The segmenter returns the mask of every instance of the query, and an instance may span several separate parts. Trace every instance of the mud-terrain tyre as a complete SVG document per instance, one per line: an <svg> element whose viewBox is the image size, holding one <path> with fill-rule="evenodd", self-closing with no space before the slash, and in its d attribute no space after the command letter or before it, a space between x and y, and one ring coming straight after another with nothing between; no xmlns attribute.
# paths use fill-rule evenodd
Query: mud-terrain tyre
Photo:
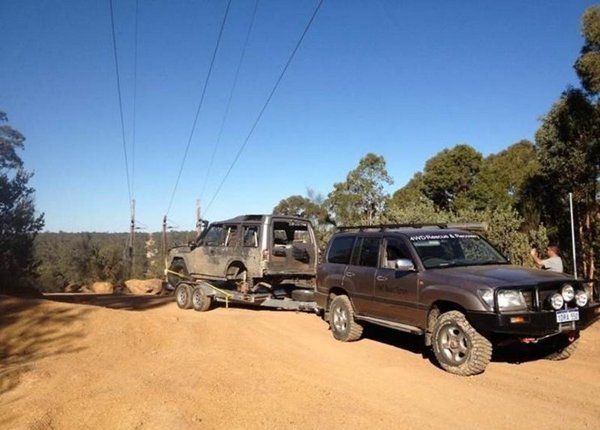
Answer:
<svg viewBox="0 0 600 430"><path fill-rule="evenodd" d="M332 300L329 306L329 322L332 333L335 339L345 342L354 341L360 339L364 328L355 320L353 306L348 297L344 295L339 295Z"/></svg>
<svg viewBox="0 0 600 430"><path fill-rule="evenodd" d="M463 313L456 311L450 311L440 315L435 322L432 334L432 345L434 354L440 366L447 372L462 376L470 376L482 373L490 362L492 354L492 345L490 341L474 329L468 321Z"/></svg>
<svg viewBox="0 0 600 430"><path fill-rule="evenodd" d="M203 312L209 310L212 303L212 298L206 295L205 291L199 287L195 287L192 291L191 302L192 300L192 306L195 311L199 311Z"/></svg>
<svg viewBox="0 0 600 430"><path fill-rule="evenodd" d="M185 263L180 259L175 259L170 265L168 270L171 272L175 272L180 274L183 276L179 276L169 273L167 275L167 280L173 289L175 289L181 281L189 276Z"/></svg>
<svg viewBox="0 0 600 430"><path fill-rule="evenodd" d="M572 342L566 346L553 352L543 357L547 360L555 361L559 361L567 359L574 353L577 348L579 341L579 337Z"/></svg>
<svg viewBox="0 0 600 430"><path fill-rule="evenodd" d="M189 285L184 283L180 283L177 287L175 291L175 299L177 304L179 308L184 309L190 309L192 306L192 290Z"/></svg>

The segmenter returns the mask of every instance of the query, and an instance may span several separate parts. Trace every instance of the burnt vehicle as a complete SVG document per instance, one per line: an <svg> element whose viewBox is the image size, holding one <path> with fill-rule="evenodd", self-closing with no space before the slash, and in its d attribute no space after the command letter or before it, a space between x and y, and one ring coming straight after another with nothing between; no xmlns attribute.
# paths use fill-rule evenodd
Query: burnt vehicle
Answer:
<svg viewBox="0 0 600 430"><path fill-rule="evenodd" d="M174 290L177 303L182 308L193 307L197 310L208 310L212 301L250 303L292 309L310 305L310 300L314 298L314 282L317 264L317 242L311 221L300 217L269 215L243 215L232 219L211 223L196 240L185 246L180 246L170 249L167 258L167 289Z"/></svg>
<svg viewBox="0 0 600 430"><path fill-rule="evenodd" d="M371 323L423 336L425 345L432 348L436 359L443 369L454 374L469 376L483 372L491 359L493 348L517 342L542 353L546 358L556 360L568 358L575 350L580 332L600 317L600 305L594 297L594 285L564 274L512 265L503 255L478 234L444 224L428 225L412 225L340 228L332 237L317 275L316 300L330 326L333 336L340 341L354 341L361 337L364 323Z"/></svg>

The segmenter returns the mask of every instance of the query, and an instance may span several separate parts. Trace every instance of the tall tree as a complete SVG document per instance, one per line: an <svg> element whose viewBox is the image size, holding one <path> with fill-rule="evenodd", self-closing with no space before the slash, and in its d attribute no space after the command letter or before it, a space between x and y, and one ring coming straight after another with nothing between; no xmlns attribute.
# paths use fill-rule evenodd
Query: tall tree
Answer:
<svg viewBox="0 0 600 430"><path fill-rule="evenodd" d="M467 206L467 194L473 186L475 178L481 167L483 159L482 155L469 145L460 144L451 149L445 149L427 161L423 175L423 188L425 196L431 200L439 210L457 210Z"/></svg>
<svg viewBox="0 0 600 430"><path fill-rule="evenodd" d="M393 180L387 171L384 157L369 153L361 159L358 166L347 174L346 181L334 184L334 189L329 195L326 203L335 220L338 225L366 224L371 225L380 221L384 208L389 197L384 189L385 185L393 185Z"/></svg>
<svg viewBox="0 0 600 430"><path fill-rule="evenodd" d="M596 5L587 9L582 18L582 31L585 41L583 48L582 46L581 54L574 66L583 86L589 94L596 95L600 93L600 6Z"/></svg>
<svg viewBox="0 0 600 430"><path fill-rule="evenodd" d="M557 225L559 234L563 239L563 243L568 243L569 222L567 194L573 192L574 207L577 229L577 241L581 249L583 274L591 279L595 273L595 257L594 244L596 233L595 223L599 216L597 199L598 187L598 176L600 172L600 111L598 103L594 103L581 89L568 89L543 119L542 125L536 133L536 142L539 148L539 158L541 166L542 178L545 182L545 194L541 196L545 219L551 224Z"/></svg>
<svg viewBox="0 0 600 430"><path fill-rule="evenodd" d="M539 167L535 145L527 140L521 140L497 154L491 154L483 160L480 170L475 177L468 196L474 208L479 209L503 207L520 207L523 199L523 192L528 180L539 172Z"/></svg>
<svg viewBox="0 0 600 430"><path fill-rule="evenodd" d="M8 118L4 112L0 112L0 291L8 291L23 285L30 281L34 271L33 244L36 234L43 228L44 222L43 214L36 216L34 202L34 189L27 184L33 175L23 169L23 163L17 151L23 149L25 139L22 134L8 125Z"/></svg>

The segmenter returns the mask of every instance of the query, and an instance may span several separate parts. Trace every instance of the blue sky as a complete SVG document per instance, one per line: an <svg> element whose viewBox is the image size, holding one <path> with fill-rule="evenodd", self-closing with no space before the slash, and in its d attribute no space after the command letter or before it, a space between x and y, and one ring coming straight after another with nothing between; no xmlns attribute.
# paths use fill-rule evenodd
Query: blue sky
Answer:
<svg viewBox="0 0 600 430"><path fill-rule="evenodd" d="M283 198L312 189L326 196L369 151L384 156L395 183L389 193L404 185L434 154L447 147L467 142L485 155L499 151L521 139L533 139L540 118L568 85L579 84L572 67L581 47L580 17L594 1L449 1L326 0L242 156L205 216L213 221L245 213L268 213ZM0 110L7 112L11 125L26 135L26 148L22 155L28 169L35 171L36 207L46 215L47 231L127 231L129 224L129 208L111 32L109 0L49 1L0 0ZM150 231L158 231L174 188L227 0L139 0L137 80L134 80L135 0L113 0L130 174L138 224ZM197 198L208 204L238 150L313 11L318 0L260 0L239 80L209 178L205 178L254 6L254 0L233 0L214 68L169 218L179 229L193 229ZM135 158L133 154L133 106L134 82L137 86Z"/></svg>

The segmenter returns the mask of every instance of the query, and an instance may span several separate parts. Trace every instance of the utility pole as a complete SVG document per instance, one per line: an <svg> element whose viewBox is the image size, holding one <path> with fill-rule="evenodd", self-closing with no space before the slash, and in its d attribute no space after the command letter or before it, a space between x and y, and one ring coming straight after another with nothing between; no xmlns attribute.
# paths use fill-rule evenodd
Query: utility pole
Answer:
<svg viewBox="0 0 600 430"><path fill-rule="evenodd" d="M129 278L133 277L134 257L134 248L135 226L135 198L131 202L131 212L130 231L129 244L128 248L129 270Z"/></svg>
<svg viewBox="0 0 600 430"><path fill-rule="evenodd" d="M196 199L196 224L197 238L201 234L203 226L201 212L201 204L200 199Z"/></svg>
<svg viewBox="0 0 600 430"><path fill-rule="evenodd" d="M167 218L166 214L163 218L162 227L162 256L164 261L166 261L167 251Z"/></svg>

